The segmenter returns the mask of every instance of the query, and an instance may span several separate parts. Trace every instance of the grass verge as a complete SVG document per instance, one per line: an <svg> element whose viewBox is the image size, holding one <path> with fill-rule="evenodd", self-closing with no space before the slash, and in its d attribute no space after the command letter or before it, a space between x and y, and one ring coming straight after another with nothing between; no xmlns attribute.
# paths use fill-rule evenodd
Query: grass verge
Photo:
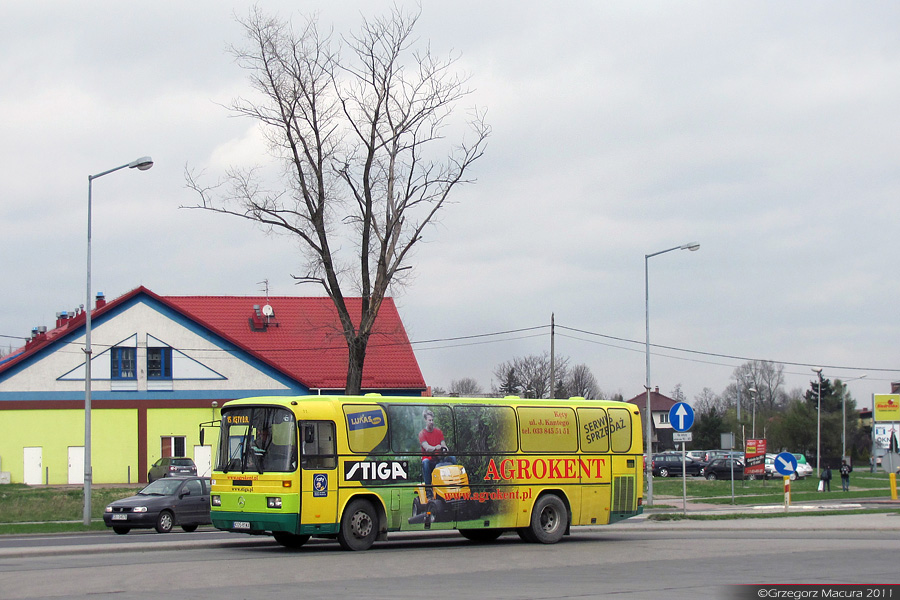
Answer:
<svg viewBox="0 0 900 600"><path fill-rule="evenodd" d="M780 512L760 513L701 514L661 513L648 515L646 519L656 521L705 520L763 519L792 517L799 516L819 516L869 514L876 514L887 513L900 514L896 508L886 508L882 509L827 510L819 511L805 511L801 513Z"/></svg>

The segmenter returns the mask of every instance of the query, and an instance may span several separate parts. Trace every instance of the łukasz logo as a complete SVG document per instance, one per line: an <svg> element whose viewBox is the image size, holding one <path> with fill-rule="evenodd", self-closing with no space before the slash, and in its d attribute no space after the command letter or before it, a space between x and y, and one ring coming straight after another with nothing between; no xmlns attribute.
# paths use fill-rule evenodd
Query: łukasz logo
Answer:
<svg viewBox="0 0 900 600"><path fill-rule="evenodd" d="M407 481L409 476L408 461L347 461L344 467L346 481L385 482Z"/></svg>

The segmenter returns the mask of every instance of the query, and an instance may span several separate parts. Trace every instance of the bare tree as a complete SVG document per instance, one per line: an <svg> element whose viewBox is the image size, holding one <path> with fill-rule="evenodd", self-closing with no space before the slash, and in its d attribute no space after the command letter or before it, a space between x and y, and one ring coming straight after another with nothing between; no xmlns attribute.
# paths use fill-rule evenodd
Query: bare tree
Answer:
<svg viewBox="0 0 900 600"><path fill-rule="evenodd" d="M725 407L721 399L712 389L705 387L695 398L693 407L696 413L701 414L709 413L714 409L724 412Z"/></svg>
<svg viewBox="0 0 900 600"><path fill-rule="evenodd" d="M542 398L549 397L551 388L550 373L550 359L548 351L540 355L529 355L515 358L511 361L503 362L494 369L494 375L497 380L502 382L498 392L506 394L512 389L528 398ZM565 380L568 362L568 357L555 357L556 373L560 379Z"/></svg>
<svg viewBox="0 0 900 600"><path fill-rule="evenodd" d="M321 285L335 305L349 352L346 394L360 393L367 345L381 304L392 283L402 283L402 273L410 268L410 254L457 185L469 182L467 172L482 154L490 131L482 111L474 110L469 121L474 136L451 144L443 136L453 125L454 108L470 93L465 79L454 72L455 57L437 58L427 45L414 49L413 29L420 15L395 8L386 18L364 19L359 32L336 40L319 32L316 19L310 17L298 31L288 22L266 16L256 7L242 23L249 43L246 48L233 50L239 64L248 71L259 100L235 99L230 110L259 122L268 140L272 154L284 164L284 190L267 192L256 170L231 168L217 184L205 187L194 172L186 169L187 185L200 194L199 204L187 207L237 216L260 224L269 231L296 236L308 261L306 274L294 279ZM362 297L361 314L352 314L345 300L348 287Z"/></svg>
<svg viewBox="0 0 900 600"><path fill-rule="evenodd" d="M734 388L728 387L732 394L736 394L739 387L745 406L750 406L755 402L758 409L767 413L785 405L787 401L787 396L783 389L784 383L783 364L766 361L752 360L737 367L732 376L735 381Z"/></svg>
<svg viewBox="0 0 900 600"><path fill-rule="evenodd" d="M588 366L584 364L579 364L569 369L566 379L566 386L568 394L572 396L579 396L588 399L599 399L601 394L596 380Z"/></svg>
<svg viewBox="0 0 900 600"><path fill-rule="evenodd" d="M463 378L461 379L451 381L450 388L450 393L453 395L463 397L475 397L483 395L483 391L479 383L474 378Z"/></svg>

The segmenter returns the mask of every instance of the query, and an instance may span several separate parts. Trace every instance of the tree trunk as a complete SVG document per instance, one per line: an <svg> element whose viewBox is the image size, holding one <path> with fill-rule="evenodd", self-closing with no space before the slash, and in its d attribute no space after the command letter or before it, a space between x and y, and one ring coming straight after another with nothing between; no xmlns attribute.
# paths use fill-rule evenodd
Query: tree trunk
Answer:
<svg viewBox="0 0 900 600"><path fill-rule="evenodd" d="M352 339L348 339L348 362L347 375L345 395L360 395L362 392L362 384L363 370L367 346L368 336L355 335Z"/></svg>

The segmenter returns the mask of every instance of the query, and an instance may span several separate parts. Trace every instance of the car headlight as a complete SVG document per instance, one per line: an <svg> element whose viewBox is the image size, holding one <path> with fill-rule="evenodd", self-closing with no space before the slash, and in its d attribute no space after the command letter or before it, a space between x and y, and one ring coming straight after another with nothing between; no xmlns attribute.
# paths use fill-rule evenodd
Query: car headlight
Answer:
<svg viewBox="0 0 900 600"><path fill-rule="evenodd" d="M147 511L147 507L145 506L137 506L132 509L132 512L139 513L146 513Z"/></svg>
<svg viewBox="0 0 900 600"><path fill-rule="evenodd" d="M214 506L221 506L221 497L218 495L212 495L211 498L211 505Z"/></svg>
<svg viewBox="0 0 900 600"><path fill-rule="evenodd" d="M107 505L104 512L109 513L113 512L113 508L111 505Z"/></svg>
<svg viewBox="0 0 900 600"><path fill-rule="evenodd" d="M282 508L282 499L279 497L267 497L267 507L271 509L278 509Z"/></svg>

